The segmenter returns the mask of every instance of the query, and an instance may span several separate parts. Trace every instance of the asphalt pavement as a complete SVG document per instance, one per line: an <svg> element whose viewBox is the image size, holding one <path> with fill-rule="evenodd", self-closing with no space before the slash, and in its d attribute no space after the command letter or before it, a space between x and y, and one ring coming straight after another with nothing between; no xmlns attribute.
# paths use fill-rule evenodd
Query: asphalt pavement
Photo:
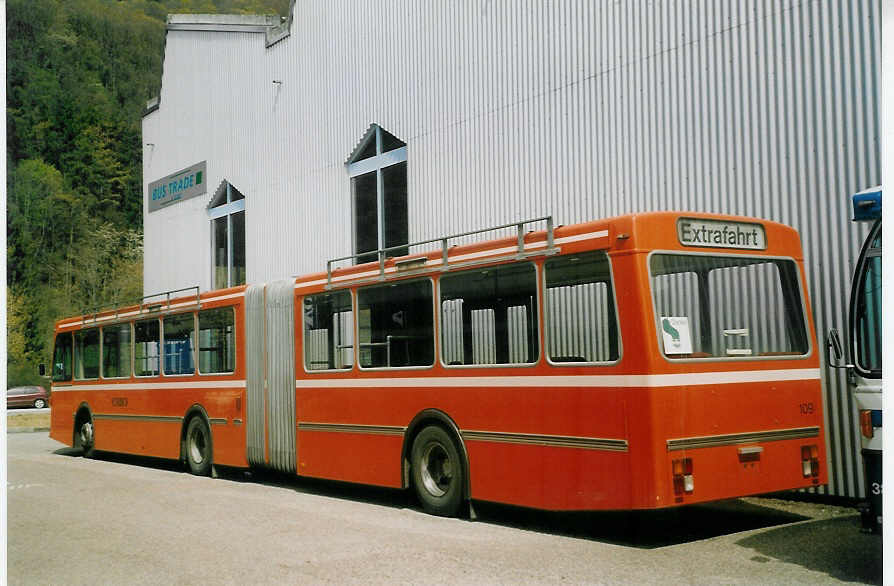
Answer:
<svg viewBox="0 0 894 586"><path fill-rule="evenodd" d="M351 583L408 583L513 584L524 583L669 584L802 584L881 583L881 538L859 532L859 518L852 508L774 499L751 498L653 513L550 513L477 502L477 521L426 516L405 492L225 469L219 478L198 478L182 472L176 462L105 454L89 460L40 433L6 434L8 457L8 583L39 584Z"/></svg>

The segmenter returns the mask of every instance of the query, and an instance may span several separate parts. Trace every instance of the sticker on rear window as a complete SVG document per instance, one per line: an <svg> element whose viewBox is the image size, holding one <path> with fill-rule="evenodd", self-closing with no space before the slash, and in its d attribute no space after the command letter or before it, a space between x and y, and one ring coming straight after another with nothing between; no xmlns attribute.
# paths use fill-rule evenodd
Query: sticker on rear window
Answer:
<svg viewBox="0 0 894 586"><path fill-rule="evenodd" d="M688 317L662 317L660 321L664 345L664 350L666 354L690 354L693 352L691 335Z"/></svg>

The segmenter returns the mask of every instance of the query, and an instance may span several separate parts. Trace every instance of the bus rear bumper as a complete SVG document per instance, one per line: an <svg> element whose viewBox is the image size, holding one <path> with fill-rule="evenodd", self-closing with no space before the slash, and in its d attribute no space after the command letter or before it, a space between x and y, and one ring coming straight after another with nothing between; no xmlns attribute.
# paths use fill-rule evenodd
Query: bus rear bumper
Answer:
<svg viewBox="0 0 894 586"><path fill-rule="evenodd" d="M817 430L811 429L809 435L789 440L778 440L668 451L665 484L658 487L667 505L683 505L801 489L816 489L828 482L822 436Z"/></svg>

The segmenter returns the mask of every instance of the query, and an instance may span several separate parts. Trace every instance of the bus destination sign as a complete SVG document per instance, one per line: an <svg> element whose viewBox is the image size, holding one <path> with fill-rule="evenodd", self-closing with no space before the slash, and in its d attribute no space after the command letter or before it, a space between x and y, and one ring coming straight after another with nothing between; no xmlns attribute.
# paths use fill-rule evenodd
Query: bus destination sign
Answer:
<svg viewBox="0 0 894 586"><path fill-rule="evenodd" d="M767 248L766 234L763 226L759 224L687 218L680 218L677 222L678 241L685 246L747 249L754 250L763 250Z"/></svg>
<svg viewBox="0 0 894 586"><path fill-rule="evenodd" d="M148 207L150 213L158 210L180 201L192 198L206 193L207 161L202 161L178 172L152 182L148 185Z"/></svg>

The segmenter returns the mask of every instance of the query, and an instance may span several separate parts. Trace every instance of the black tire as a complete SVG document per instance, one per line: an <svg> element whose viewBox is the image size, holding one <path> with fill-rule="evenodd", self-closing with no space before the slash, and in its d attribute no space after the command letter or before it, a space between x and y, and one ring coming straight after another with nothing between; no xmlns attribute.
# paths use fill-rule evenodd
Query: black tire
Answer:
<svg viewBox="0 0 894 586"><path fill-rule="evenodd" d="M423 509L430 514L455 518L459 513L463 498L465 478L465 466L456 443L449 433L439 426L432 425L424 428L416 437L413 443L411 454L411 471L414 489Z"/></svg>
<svg viewBox="0 0 894 586"><path fill-rule="evenodd" d="M212 451L210 430L202 417L196 416L191 419L187 427L185 443L185 456L188 468L193 475L202 476L210 476L212 461Z"/></svg>
<svg viewBox="0 0 894 586"><path fill-rule="evenodd" d="M45 407L47 402L43 399L37 398L34 402L33 406L36 408L40 409Z"/></svg>
<svg viewBox="0 0 894 586"><path fill-rule="evenodd" d="M83 457L88 458L92 458L94 454L95 434L92 419L88 414L81 414L76 421L74 433L74 447L81 449Z"/></svg>

